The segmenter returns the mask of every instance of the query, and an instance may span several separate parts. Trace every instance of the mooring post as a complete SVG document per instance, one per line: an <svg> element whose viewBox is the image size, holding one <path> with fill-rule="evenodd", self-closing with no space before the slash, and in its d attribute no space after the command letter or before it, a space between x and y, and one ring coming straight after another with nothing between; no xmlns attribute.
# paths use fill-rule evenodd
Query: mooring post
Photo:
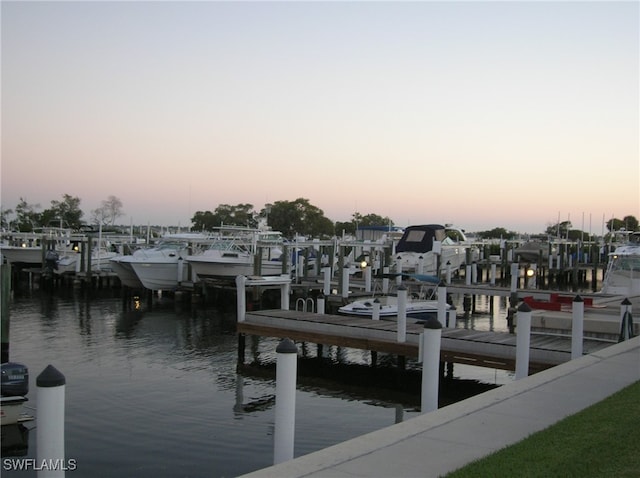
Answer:
<svg viewBox="0 0 640 478"><path fill-rule="evenodd" d="M531 320L532 310L524 301L518 308L516 318L517 322L516 327L516 362L515 379L517 380L528 376L529 368L530 342Z"/></svg>
<svg viewBox="0 0 640 478"><path fill-rule="evenodd" d="M406 342L406 322L407 294L407 289L402 284L397 290L397 342Z"/></svg>
<svg viewBox="0 0 640 478"><path fill-rule="evenodd" d="M237 298L237 322L244 322L246 317L246 277L242 275L238 275L236 278Z"/></svg>
<svg viewBox="0 0 640 478"><path fill-rule="evenodd" d="M372 315L372 320L379 320L380 318L380 309L381 305L380 301L377 297L373 302Z"/></svg>
<svg viewBox="0 0 640 478"><path fill-rule="evenodd" d="M63 374L50 364L36 378L37 392L37 409L38 413L37 424L37 463L52 463L57 465L38 470L38 477L64 477L66 468L64 443L65 439L64 421L65 417L65 388L66 380Z"/></svg>
<svg viewBox="0 0 640 478"><path fill-rule="evenodd" d="M363 272L364 273L365 285L365 291L367 292L371 292L372 290L372 264L368 265L366 265Z"/></svg>
<svg viewBox="0 0 640 478"><path fill-rule="evenodd" d="M580 295L577 295L574 299L572 305L572 330L571 353L571 358L573 359L581 357L583 353L584 310L584 301Z"/></svg>
<svg viewBox="0 0 640 478"><path fill-rule="evenodd" d="M519 275L519 264L515 262L513 262L510 266L510 276L511 280L510 287L510 291L512 295L517 292Z"/></svg>
<svg viewBox="0 0 640 478"><path fill-rule="evenodd" d="M1 310L0 314L1 344L0 357L1 363L9 362L10 353L10 312L9 305L11 282L11 264L2 264L0 267L0 285L1 289L0 296L0 304Z"/></svg>
<svg viewBox="0 0 640 478"><path fill-rule="evenodd" d="M290 281L286 283L281 285L281 310L289 310L290 308L290 298L291 286Z"/></svg>
<svg viewBox="0 0 640 478"><path fill-rule="evenodd" d="M472 273L471 264L467 264L465 267L465 285L471 285L472 281Z"/></svg>
<svg viewBox="0 0 640 478"><path fill-rule="evenodd" d="M341 295L344 299L348 298L349 294L349 267L350 266L346 265L342 268L342 284Z"/></svg>
<svg viewBox="0 0 640 478"><path fill-rule="evenodd" d="M457 320L456 307L452 305L451 304L448 313L448 318L447 327L450 328L454 328L454 330L457 326Z"/></svg>
<svg viewBox="0 0 640 478"><path fill-rule="evenodd" d="M383 271L382 290L384 295L388 294L389 290L389 277L388 279L390 269L388 266L384 266L386 267L383 267Z"/></svg>
<svg viewBox="0 0 640 478"><path fill-rule="evenodd" d="M325 267L322 269L323 279L323 293L325 297L330 295L331 293L331 268L329 267Z"/></svg>
<svg viewBox="0 0 640 478"><path fill-rule="evenodd" d="M445 280L447 285L449 285L451 284L452 276L452 269L450 261L447 261L445 269L446 269L445 276Z"/></svg>
<svg viewBox="0 0 640 478"><path fill-rule="evenodd" d="M438 286L437 295L437 318L440 323L442 327L446 326L446 305L447 289L444 283L440 282Z"/></svg>
<svg viewBox="0 0 640 478"><path fill-rule="evenodd" d="M476 262L474 260L472 263L471 270L472 282L473 284L477 284L478 282L478 267Z"/></svg>
<svg viewBox="0 0 640 478"><path fill-rule="evenodd" d="M402 266L401 257L398 257L397 261L396 262L396 276L395 281L397 286L399 287L402 283Z"/></svg>
<svg viewBox="0 0 640 478"><path fill-rule="evenodd" d="M421 396L421 413L426 413L432 411L437 410L438 405L440 366L440 356L442 325L438 320L431 318L424 323L424 331L422 335L422 373Z"/></svg>
<svg viewBox="0 0 640 478"><path fill-rule="evenodd" d="M292 340L285 337L276 348L277 357L276 372L275 428L274 433L274 465L283 462L293 459L294 454L295 422L295 403L297 363L297 348Z"/></svg>
<svg viewBox="0 0 640 478"><path fill-rule="evenodd" d="M490 285L495 285L496 279L496 265L495 263L491 263L490 270Z"/></svg>
<svg viewBox="0 0 640 478"><path fill-rule="evenodd" d="M316 304L317 310L317 314L324 315L325 313L325 296L321 293L320 293L317 298Z"/></svg>

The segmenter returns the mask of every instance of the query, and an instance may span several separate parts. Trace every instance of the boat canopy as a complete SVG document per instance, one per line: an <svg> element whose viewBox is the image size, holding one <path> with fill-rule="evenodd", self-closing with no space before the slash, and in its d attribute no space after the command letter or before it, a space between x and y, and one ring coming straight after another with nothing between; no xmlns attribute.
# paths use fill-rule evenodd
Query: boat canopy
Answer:
<svg viewBox="0 0 640 478"><path fill-rule="evenodd" d="M446 239L446 232L444 226L437 224L432 224L428 225L424 225L410 226L406 228L402 237L396 247L396 253L409 252L425 253L432 250L434 241L442 241Z"/></svg>

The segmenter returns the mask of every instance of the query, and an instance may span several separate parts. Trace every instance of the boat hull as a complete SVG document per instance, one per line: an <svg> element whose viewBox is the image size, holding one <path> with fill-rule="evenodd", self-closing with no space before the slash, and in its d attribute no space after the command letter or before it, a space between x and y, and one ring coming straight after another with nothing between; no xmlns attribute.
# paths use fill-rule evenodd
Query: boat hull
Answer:
<svg viewBox="0 0 640 478"><path fill-rule="evenodd" d="M143 284L139 280L131 264L123 259L130 256L122 256L120 257L112 258L110 261L110 266L119 279L122 285L128 287L135 289L140 289L144 288Z"/></svg>
<svg viewBox="0 0 640 478"><path fill-rule="evenodd" d="M152 290L173 290L177 289L181 282L189 280L188 269L188 264L177 260L174 262L148 262L150 261L131 262L130 264L139 280L142 284L144 288Z"/></svg>
<svg viewBox="0 0 640 478"><path fill-rule="evenodd" d="M213 278L234 278L240 275L248 276L255 275L256 272L250 259L239 261L207 260L207 257L192 256L188 256L187 259L195 275L200 279ZM282 275L282 262L278 261L263 261L259 275L265 276Z"/></svg>
<svg viewBox="0 0 640 478"><path fill-rule="evenodd" d="M24 407L24 403L29 400L25 397L19 396L15 396L11 397L0 397L0 424L2 426L15 424L19 422L23 413Z"/></svg>

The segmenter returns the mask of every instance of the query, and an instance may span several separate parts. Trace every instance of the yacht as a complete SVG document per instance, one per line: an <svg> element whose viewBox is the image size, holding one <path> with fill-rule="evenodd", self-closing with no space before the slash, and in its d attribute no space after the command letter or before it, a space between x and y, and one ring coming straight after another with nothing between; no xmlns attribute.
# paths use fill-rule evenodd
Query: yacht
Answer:
<svg viewBox="0 0 640 478"><path fill-rule="evenodd" d="M628 297L633 296L640 295L640 232L634 232L629 234L628 239L626 244L616 247L615 250L609 253L607 269L606 270L601 292L608 294L620 295Z"/></svg>
<svg viewBox="0 0 640 478"><path fill-rule="evenodd" d="M263 276L280 275L284 272L282 258L284 241L281 232L268 230L239 228L220 228L218 236L207 249L198 254L187 255L186 259L196 276L200 279L231 279L239 275L250 276Z"/></svg>

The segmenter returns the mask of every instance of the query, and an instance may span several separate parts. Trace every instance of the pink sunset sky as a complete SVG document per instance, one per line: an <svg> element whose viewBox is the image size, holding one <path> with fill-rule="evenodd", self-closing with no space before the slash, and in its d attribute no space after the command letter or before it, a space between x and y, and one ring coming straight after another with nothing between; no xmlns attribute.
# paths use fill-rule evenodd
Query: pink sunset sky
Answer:
<svg viewBox="0 0 640 478"><path fill-rule="evenodd" d="M347 221L356 212L389 216L397 225L452 222L472 232L500 227L524 233L539 233L558 220L570 220L575 227L600 234L603 218L640 216L639 101L640 3L625 2L202 2L5 2L1 3L2 49L2 209L14 208L21 197L43 209L66 194L80 198L86 220L107 196L116 195L123 203L122 223L188 226L195 211L213 210L220 204L251 203L257 211L267 203L304 197L335 221Z"/></svg>

